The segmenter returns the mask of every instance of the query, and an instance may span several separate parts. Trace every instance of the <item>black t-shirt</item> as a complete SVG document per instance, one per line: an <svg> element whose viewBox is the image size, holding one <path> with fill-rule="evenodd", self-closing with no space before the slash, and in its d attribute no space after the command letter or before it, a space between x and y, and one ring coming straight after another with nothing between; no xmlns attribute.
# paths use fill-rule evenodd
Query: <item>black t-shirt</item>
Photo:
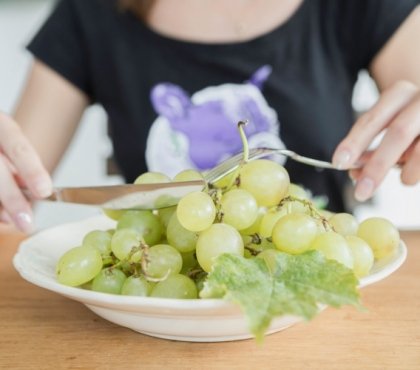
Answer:
<svg viewBox="0 0 420 370"><path fill-rule="evenodd" d="M352 91L358 71L368 67L373 58L417 4L418 0L305 0L291 18L269 33L245 42L214 44L182 41L163 36L151 30L131 13L119 11L115 0L62 0L28 47L34 55L86 93L92 101L102 104L108 114L115 158L124 177L130 182L147 169L173 175L184 168L207 169L242 149L236 126L237 120L248 119L247 133L251 146L284 146L301 154L329 161L335 148L348 131L354 120L351 103ZM327 170L321 171L288 160L286 165L292 180L309 188L316 194L326 194L329 198L329 209L343 210L342 190L347 174Z"/></svg>

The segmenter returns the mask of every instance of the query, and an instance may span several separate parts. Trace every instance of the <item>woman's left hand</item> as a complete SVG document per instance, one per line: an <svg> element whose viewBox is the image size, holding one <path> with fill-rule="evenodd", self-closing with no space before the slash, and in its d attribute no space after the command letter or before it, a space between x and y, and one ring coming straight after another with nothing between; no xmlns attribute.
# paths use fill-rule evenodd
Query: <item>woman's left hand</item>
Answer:
<svg viewBox="0 0 420 370"><path fill-rule="evenodd" d="M333 163L341 168L349 168L356 164L361 164L360 169L350 171L350 175L356 182L355 196L357 200L364 201L371 197L390 169L398 163L401 167L401 179L404 184L413 185L420 181L420 89L415 84L405 81L399 81L382 93L380 98L373 108L361 116L356 122L349 133L338 145L333 156ZM378 147L371 151L367 150L376 136L385 130L384 135Z"/></svg>

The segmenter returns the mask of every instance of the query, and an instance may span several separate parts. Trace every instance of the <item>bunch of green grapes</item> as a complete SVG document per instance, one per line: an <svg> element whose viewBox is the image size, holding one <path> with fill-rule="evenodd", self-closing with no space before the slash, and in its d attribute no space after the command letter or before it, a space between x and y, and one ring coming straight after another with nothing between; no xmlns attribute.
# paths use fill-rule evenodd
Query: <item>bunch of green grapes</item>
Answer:
<svg viewBox="0 0 420 370"><path fill-rule="evenodd" d="M267 250L298 254L314 249L354 270L356 277L362 277L369 274L375 259L381 259L395 254L399 241L398 231L388 220L380 218L370 218L359 224L351 214L344 213L332 214L316 209L307 191L289 181L289 177L283 166L268 160L256 160L242 165L230 186L209 185L205 191L191 193L182 198L177 206L151 211L132 210L107 213L117 221L115 230L95 230L88 233L79 246L70 250L62 256L57 265L58 280L65 285L85 287L96 291L116 294L176 298L196 298L206 276L210 272L217 257L225 252L252 258ZM170 181L164 174L146 173L138 178L137 183L145 181ZM176 176L173 181L183 181L203 178L200 173L190 170Z"/></svg>
<svg viewBox="0 0 420 370"><path fill-rule="evenodd" d="M336 260L354 271L358 278L368 275L375 260L390 257L396 252L399 242L398 230L384 218L370 218L359 224L352 214L344 213L334 214L318 209L312 201L310 193L303 188L290 182L289 176L285 168L276 162L265 159L246 161L246 157L235 173L207 186L205 190L185 195L176 206L151 211L135 210L105 212L108 216L116 220L116 227L112 230L93 230L85 236L80 246L70 250L61 257L57 265L58 281L68 286L81 286L95 291L116 294L187 299L196 298L218 256L228 252L252 259L262 253L268 264L277 251L296 255L318 249L326 258ZM192 169L180 173L172 180L162 173L147 172L139 177L134 183L149 183L203 179L203 175Z"/></svg>

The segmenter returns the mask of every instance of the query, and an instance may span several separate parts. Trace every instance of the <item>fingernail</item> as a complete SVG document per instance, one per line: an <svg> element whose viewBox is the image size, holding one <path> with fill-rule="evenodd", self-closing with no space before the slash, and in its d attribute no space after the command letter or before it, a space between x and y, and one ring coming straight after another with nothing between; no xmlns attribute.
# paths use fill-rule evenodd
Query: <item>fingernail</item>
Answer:
<svg viewBox="0 0 420 370"><path fill-rule="evenodd" d="M374 188L374 183L372 179L364 177L357 184L355 192L355 197L358 201L362 202L368 200L366 199L370 198L373 192Z"/></svg>
<svg viewBox="0 0 420 370"><path fill-rule="evenodd" d="M34 185L35 192L36 192L39 197L44 198L49 196L50 194L51 196L52 189L52 185L50 181L49 181L41 180L43 181L36 182Z"/></svg>
<svg viewBox="0 0 420 370"><path fill-rule="evenodd" d="M341 151L339 151L334 157L334 165L340 169L344 169L345 168L349 165L351 157L351 153L349 151L345 150Z"/></svg>
<svg viewBox="0 0 420 370"><path fill-rule="evenodd" d="M34 228L32 218L30 214L25 212L21 212L16 215L15 214L14 220L19 229L28 234L32 232Z"/></svg>

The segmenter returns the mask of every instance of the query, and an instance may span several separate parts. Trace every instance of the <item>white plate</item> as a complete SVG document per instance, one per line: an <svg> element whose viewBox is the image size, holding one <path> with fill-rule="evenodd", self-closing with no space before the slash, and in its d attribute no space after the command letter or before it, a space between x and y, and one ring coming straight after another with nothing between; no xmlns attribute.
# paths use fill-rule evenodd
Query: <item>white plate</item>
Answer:
<svg viewBox="0 0 420 370"><path fill-rule="evenodd" d="M212 342L236 340L251 338L246 321L238 306L219 299L186 300L112 295L65 286L57 282L55 275L56 262L65 251L80 244L85 234L94 229L108 229L114 227L115 223L104 216L99 216L74 223L66 224L43 231L29 238L22 242L17 253L14 257L14 266L23 278L34 284L83 303L94 312L105 319L117 324L151 336L177 340L200 342ZM406 258L407 252L405 244L401 242L397 254L391 259L375 265L370 275L360 280L360 286L363 287L383 279L399 268ZM284 329L300 321L300 317L284 316L274 320L267 334L273 333Z"/></svg>

